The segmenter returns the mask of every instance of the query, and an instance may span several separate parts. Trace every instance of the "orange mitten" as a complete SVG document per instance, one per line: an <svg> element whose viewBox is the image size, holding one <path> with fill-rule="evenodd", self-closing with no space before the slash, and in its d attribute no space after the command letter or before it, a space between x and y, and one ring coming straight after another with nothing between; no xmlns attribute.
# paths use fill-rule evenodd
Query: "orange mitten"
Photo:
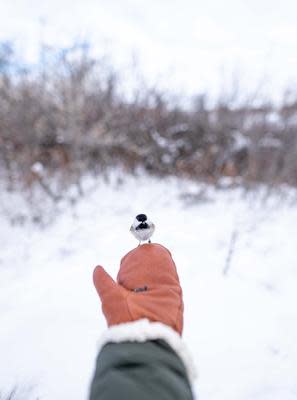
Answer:
<svg viewBox="0 0 297 400"><path fill-rule="evenodd" d="M181 335L183 327L183 308L182 291L174 262L169 251L161 245L157 244L144 244L129 252L121 261L120 269L117 278L116 283L101 266L96 267L93 274L94 284L102 302L102 309L107 321L108 326L134 321L144 318L154 321L160 322L171 327Z"/></svg>

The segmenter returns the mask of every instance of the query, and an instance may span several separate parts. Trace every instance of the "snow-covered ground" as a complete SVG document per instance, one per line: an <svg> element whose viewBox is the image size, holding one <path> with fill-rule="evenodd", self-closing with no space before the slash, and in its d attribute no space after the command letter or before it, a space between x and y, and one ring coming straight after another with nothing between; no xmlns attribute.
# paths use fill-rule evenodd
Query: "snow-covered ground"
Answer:
<svg viewBox="0 0 297 400"><path fill-rule="evenodd" d="M97 341L106 326L92 282L92 270L99 262L115 277L121 256L138 244L128 230L136 213L146 212L157 226L154 241L162 243L170 249L176 261L184 292L185 308L185 322L184 339L194 358L199 374L195 388L200 400L297 400L297 264L296 260L297 208L271 201L265 206L252 196L243 199L239 191L216 191L209 188L203 196L199 195L201 186L173 179L127 178L124 184L98 182L96 189L89 190L75 207L66 207L46 229L29 224L11 226L4 214L0 215L0 392L17 384L26 388L33 387L33 392L40 400L86 400L96 355ZM21 196L8 194L2 191L0 198L1 210L8 212L25 209ZM235 242L230 256L230 241L233 235ZM229 253L228 274L223 274Z"/></svg>

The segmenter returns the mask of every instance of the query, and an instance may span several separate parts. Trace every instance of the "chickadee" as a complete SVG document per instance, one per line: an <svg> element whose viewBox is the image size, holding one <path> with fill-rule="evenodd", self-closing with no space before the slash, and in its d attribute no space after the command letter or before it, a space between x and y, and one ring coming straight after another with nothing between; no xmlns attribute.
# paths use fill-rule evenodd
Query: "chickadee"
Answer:
<svg viewBox="0 0 297 400"><path fill-rule="evenodd" d="M130 228L130 232L135 236L135 238L139 240L139 244L143 241L149 240L148 241L148 243L151 243L150 239L153 234L155 229L155 225L149 220L145 214L140 214L136 216L134 221Z"/></svg>

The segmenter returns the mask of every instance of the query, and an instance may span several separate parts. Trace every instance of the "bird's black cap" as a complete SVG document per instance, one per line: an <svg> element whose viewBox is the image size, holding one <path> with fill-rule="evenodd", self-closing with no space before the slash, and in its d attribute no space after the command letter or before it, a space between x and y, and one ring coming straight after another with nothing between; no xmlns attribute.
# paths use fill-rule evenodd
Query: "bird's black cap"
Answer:
<svg viewBox="0 0 297 400"><path fill-rule="evenodd" d="M144 214L140 214L136 216L136 219L140 222L145 222L147 220L147 216Z"/></svg>

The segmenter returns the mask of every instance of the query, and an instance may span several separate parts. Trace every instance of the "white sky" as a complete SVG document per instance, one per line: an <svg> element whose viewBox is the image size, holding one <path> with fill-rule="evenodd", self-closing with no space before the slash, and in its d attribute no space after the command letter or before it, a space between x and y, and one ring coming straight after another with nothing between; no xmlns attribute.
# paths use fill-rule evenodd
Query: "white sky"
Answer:
<svg viewBox="0 0 297 400"><path fill-rule="evenodd" d="M253 91L259 87L264 93L277 97L284 88L297 86L297 0L291 0L167 0L59 0L44 1L38 0L0 0L0 39L15 39L26 58L30 60L36 59L38 45L41 41L62 46L71 43L74 38L90 39L99 54L108 49L117 65L127 66L133 54L137 56L140 67L146 77L152 81L157 81L177 92L192 93L205 90L213 94L221 91L222 81L230 82L232 74L238 75L243 89Z"/></svg>

